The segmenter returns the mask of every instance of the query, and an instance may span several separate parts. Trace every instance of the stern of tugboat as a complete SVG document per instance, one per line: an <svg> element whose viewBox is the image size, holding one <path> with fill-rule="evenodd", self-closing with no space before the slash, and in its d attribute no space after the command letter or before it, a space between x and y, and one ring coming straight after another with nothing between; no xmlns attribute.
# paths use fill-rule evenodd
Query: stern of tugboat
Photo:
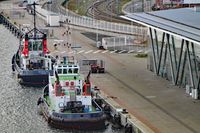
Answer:
<svg viewBox="0 0 200 133"><path fill-rule="evenodd" d="M21 85L35 87L43 87L48 84L49 79L48 79L50 71L46 70L48 71L40 70L33 70L31 71L22 71L22 72L18 74L18 80Z"/></svg>

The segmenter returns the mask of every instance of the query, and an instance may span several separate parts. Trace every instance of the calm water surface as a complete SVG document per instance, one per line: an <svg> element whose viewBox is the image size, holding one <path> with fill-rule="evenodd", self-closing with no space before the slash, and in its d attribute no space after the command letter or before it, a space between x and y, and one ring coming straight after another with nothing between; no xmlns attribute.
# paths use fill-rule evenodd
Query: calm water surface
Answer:
<svg viewBox="0 0 200 133"><path fill-rule="evenodd" d="M18 47L18 44L19 40L13 35L2 25L0 25L0 90L0 133L62 133L67 132L62 130L56 129L49 127L47 123L44 118L37 113L37 99L41 96L42 92L42 88L37 88L24 87L20 86L17 82L16 76L13 72L12 74L11 64L11 60L13 55L16 51ZM104 133L109 133L114 132L109 128L108 130L104 131Z"/></svg>
<svg viewBox="0 0 200 133"><path fill-rule="evenodd" d="M14 53L16 52L18 45L19 40L15 37L5 28L1 25L0 26L0 90L0 106L1 104L0 113L0 132L15 133L44 133L48 132L49 133L53 133L62 132L62 131L50 128L45 121L44 118L37 114L37 105L36 107L37 99L40 97L42 93L42 89L30 88L23 87L18 84L16 79L16 75L12 73L11 66L11 60Z"/></svg>

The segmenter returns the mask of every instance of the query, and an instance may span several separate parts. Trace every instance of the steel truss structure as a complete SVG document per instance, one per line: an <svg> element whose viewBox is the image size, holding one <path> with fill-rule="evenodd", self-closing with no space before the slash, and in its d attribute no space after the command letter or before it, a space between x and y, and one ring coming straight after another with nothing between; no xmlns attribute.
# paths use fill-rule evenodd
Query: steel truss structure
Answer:
<svg viewBox="0 0 200 133"><path fill-rule="evenodd" d="M148 27L149 31L150 41L151 50L148 67L158 75L166 78L172 81L174 85L182 86L186 88L186 93L190 94L194 99L198 99L198 95L200 87L200 61L199 57L200 53L200 15L198 11L194 8L181 8L177 9L171 10L166 10L151 12L145 12L141 13L129 14L121 17L134 22L135 22L144 26Z"/></svg>
<svg viewBox="0 0 200 133"><path fill-rule="evenodd" d="M160 35L160 33L161 32L152 27L149 27L150 40L151 48L151 53L150 58L153 58L153 60L154 61L150 62L151 67L153 64L153 71L159 76L161 76L171 80L174 85L177 85L185 87L189 87L190 90L186 90L193 94L192 97L196 99L198 98L198 94L200 87L200 61L198 56L196 53L195 45L194 43L189 41L182 38L180 43L176 41L174 35L164 31L161 33L162 37L158 38L158 31ZM180 47L175 47L178 45Z"/></svg>

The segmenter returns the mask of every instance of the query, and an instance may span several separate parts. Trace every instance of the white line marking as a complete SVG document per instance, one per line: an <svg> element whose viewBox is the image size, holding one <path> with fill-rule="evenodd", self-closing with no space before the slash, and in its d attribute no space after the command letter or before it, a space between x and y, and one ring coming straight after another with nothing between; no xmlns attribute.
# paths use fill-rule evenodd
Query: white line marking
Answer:
<svg viewBox="0 0 200 133"><path fill-rule="evenodd" d="M62 51L61 54L65 53L67 51Z"/></svg>
<svg viewBox="0 0 200 133"><path fill-rule="evenodd" d="M83 53L85 51L83 50L82 50L77 53L78 54Z"/></svg>
<svg viewBox="0 0 200 133"><path fill-rule="evenodd" d="M91 53L93 50L88 50L90 51L85 52L85 54Z"/></svg>
<svg viewBox="0 0 200 133"><path fill-rule="evenodd" d="M127 50L123 50L118 53L122 53L126 51Z"/></svg>
<svg viewBox="0 0 200 133"><path fill-rule="evenodd" d="M108 52L108 50L107 50L105 51L101 52L104 53Z"/></svg>
<svg viewBox="0 0 200 133"><path fill-rule="evenodd" d="M98 50L92 53L94 53L95 54L100 52L101 51L103 50Z"/></svg>
<svg viewBox="0 0 200 133"><path fill-rule="evenodd" d="M141 53L144 52L142 51L144 50L140 50L136 52Z"/></svg>
<svg viewBox="0 0 200 133"><path fill-rule="evenodd" d="M69 54L73 54L74 52L75 51L71 51L70 53L69 51Z"/></svg>
<svg viewBox="0 0 200 133"><path fill-rule="evenodd" d="M110 53L114 53L118 50L113 50L115 51L111 51Z"/></svg>
<svg viewBox="0 0 200 133"><path fill-rule="evenodd" d="M135 51L136 50L132 50L128 51L128 53L131 53Z"/></svg>

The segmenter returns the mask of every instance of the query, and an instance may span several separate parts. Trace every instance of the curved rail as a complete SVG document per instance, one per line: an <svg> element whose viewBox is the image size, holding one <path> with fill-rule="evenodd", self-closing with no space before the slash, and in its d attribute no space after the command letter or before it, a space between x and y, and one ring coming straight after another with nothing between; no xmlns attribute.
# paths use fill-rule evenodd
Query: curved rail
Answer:
<svg viewBox="0 0 200 133"><path fill-rule="evenodd" d="M130 24L131 22L127 20L121 18L116 15L118 14L115 14L111 8L116 5L113 3L116 1L112 0L108 0L110 1L104 0L101 1L98 1L92 4L93 5L89 7L86 14L91 17L97 19L105 20L107 21L121 23Z"/></svg>

